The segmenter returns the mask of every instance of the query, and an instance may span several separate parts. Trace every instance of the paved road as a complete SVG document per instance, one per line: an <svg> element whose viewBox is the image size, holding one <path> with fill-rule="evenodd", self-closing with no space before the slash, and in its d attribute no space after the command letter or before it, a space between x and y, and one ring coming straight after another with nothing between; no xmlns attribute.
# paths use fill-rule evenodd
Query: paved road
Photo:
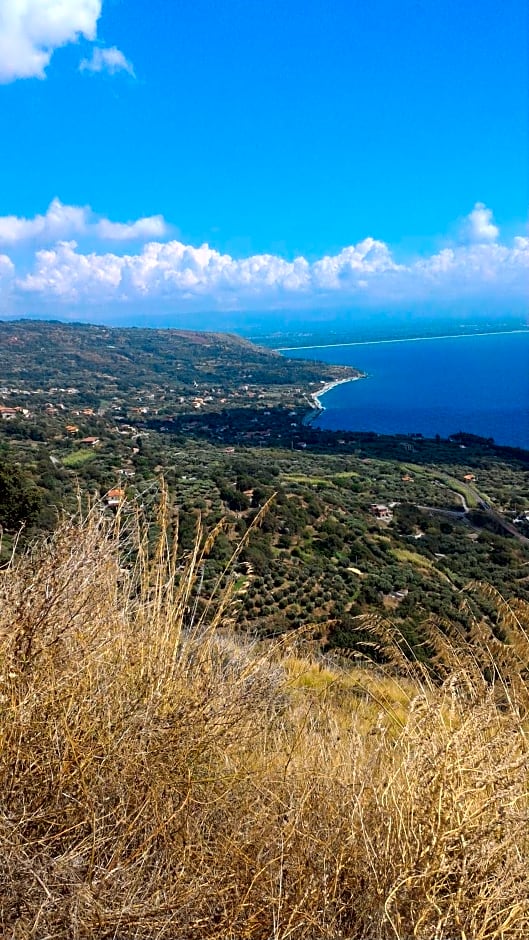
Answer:
<svg viewBox="0 0 529 940"><path fill-rule="evenodd" d="M524 536L519 532L514 524L504 518L492 505L489 501L484 499L475 488L469 487L469 490L475 498L479 508L485 515L499 527L524 544L529 544L529 538ZM460 500L462 504L462 511L457 511L426 506L417 506L419 509L451 518L465 521L473 527L479 530L481 527L475 525L468 520L468 515L471 511L467 503L464 495L451 489L450 492Z"/></svg>

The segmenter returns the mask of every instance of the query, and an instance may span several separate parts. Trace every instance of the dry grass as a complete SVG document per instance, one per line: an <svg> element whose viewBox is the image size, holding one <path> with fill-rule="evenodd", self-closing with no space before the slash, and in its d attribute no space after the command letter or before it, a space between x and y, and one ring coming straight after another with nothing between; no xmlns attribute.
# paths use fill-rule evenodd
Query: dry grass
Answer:
<svg viewBox="0 0 529 940"><path fill-rule="evenodd" d="M438 683L408 674L399 681L373 670L332 666L323 670L301 656L293 635L261 648L238 639L232 626L237 559L221 578L214 598L200 598L201 569L212 542L199 529L195 550L182 568L177 562L163 499L154 546L140 520L109 524L95 508L86 518L61 524L54 537L0 573L0 924L2 938L129 940L214 940L346 940L510 940L529 936L528 755L526 728L528 646L521 611L501 610L511 642L506 652L476 623L480 654L470 656L464 642L437 630Z"/></svg>

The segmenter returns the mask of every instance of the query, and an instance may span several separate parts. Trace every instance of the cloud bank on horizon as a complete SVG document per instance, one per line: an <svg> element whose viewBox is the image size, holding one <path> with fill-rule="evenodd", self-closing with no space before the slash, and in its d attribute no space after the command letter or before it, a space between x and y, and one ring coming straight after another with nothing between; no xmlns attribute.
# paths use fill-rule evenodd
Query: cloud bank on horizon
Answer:
<svg viewBox="0 0 529 940"><path fill-rule="evenodd" d="M491 210L479 202L461 223L457 240L431 255L403 262L397 261L389 245L371 237L313 261L302 256L289 260L271 253L239 258L220 252L206 244L196 247L170 237L172 230L161 214L126 222L116 222L96 216L89 207L68 206L54 198L46 213L29 218L0 216L0 309L4 315L23 310L24 306L34 312L65 308L71 313L85 314L104 303L110 313L157 304L181 311L303 309L316 305L328 307L410 304L474 299L488 301L492 296L521 307L525 306L529 281L529 237L519 234L509 243L502 242ZM133 243L133 251L123 248L127 242Z"/></svg>
<svg viewBox="0 0 529 940"><path fill-rule="evenodd" d="M59 48L78 41L82 38L93 43L97 37L97 26L102 10L102 0L21 0L3 0L0 4L0 83L9 83L19 79L35 78L44 79L53 54ZM94 46L91 57L83 59L79 67L81 71L114 73L123 70L134 76L133 66L117 47L105 48Z"/></svg>

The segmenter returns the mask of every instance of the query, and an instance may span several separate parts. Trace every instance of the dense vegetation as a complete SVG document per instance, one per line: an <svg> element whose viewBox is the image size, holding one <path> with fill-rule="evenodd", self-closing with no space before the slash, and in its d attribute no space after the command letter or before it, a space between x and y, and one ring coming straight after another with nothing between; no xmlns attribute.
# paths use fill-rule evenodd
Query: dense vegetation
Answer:
<svg viewBox="0 0 529 940"><path fill-rule="evenodd" d="M247 394L258 388L267 388L269 399L277 387L288 399L288 390L298 389L298 403L310 385L355 374L355 369L289 359L272 350L256 346L242 337L228 334L139 328L113 329L92 325L24 320L0 322L1 387L8 395L11 388L29 394L29 401L38 403L45 394L66 396L70 404L95 407L102 412L118 412L136 402L141 402L159 412L160 408L169 414L179 410L182 395L186 404L206 390L217 407L221 397L234 396L248 401Z"/></svg>
<svg viewBox="0 0 529 940"><path fill-rule="evenodd" d="M257 361L270 382L277 365L288 361L234 337L224 337L215 361L216 336L171 331L107 330L103 328L21 322L2 325L4 341L16 352L3 365L4 407L20 408L0 422L0 525L3 530L3 559L8 560L20 524L19 549L41 531L53 531L63 507L72 512L78 497L117 489L118 496L104 512L112 514L123 498L129 509L152 500L157 478L163 475L179 520L181 557L191 548L198 513L209 527L222 524L222 531L203 569L204 588L207 592L266 500L274 498L266 517L245 547L240 560L253 574L241 603L239 626L250 635L269 638L298 627L310 628L314 644L323 649L359 647L356 617L368 613L385 614L399 628L414 657L430 657L423 626L429 615L444 615L468 633L471 617L479 615L498 633L495 612L487 597L464 599L460 591L471 580L486 580L506 598L529 599L529 526L525 514L529 508L529 454L459 433L448 441L319 431L302 421L308 407L293 409L273 400L278 386L261 385L260 398L235 407L232 399L197 409L195 378L201 370L218 370L236 395ZM106 384L133 382L133 367L122 372L119 350L137 350L139 376L148 364L149 376L165 374L178 353L187 384L177 415L155 416L158 399L153 391L144 412L135 405L137 388L114 409L112 400L93 393L93 406L80 407L76 388L101 373ZM33 371L43 383L51 359L37 355L43 341L58 343L55 360L65 369L61 388L32 387ZM285 366L291 379L306 380L304 364L296 361ZM375 518L374 503L390 508L386 519ZM16 372L24 390L5 385ZM318 363L309 363L310 376L318 375Z"/></svg>
<svg viewBox="0 0 529 940"><path fill-rule="evenodd" d="M26 522L20 545L43 529L54 529L61 506L73 507L77 489L104 494L118 483L130 508L152 501L157 477L164 474L179 519L181 554L190 549L198 512L210 527L223 521L223 531L204 569L205 587L211 586L229 557L236 541L245 534L260 506L273 495L271 509L241 555L253 575L241 605L240 628L269 637L295 627L311 626L315 640L327 648L355 644L354 617L365 612L386 613L403 631L412 647L424 650L422 624L429 614L443 614L467 626L469 605L492 623L495 615L486 599L462 602L461 590L469 580L487 580L507 598L529 598L528 543L523 540L524 524L517 525L518 538L498 526L494 518L475 507L476 494L486 494L509 520L529 503L529 471L524 464L498 460L452 446L452 464L412 463L420 458L420 441L407 461L361 456L370 450L366 443L358 454L329 455L279 449L247 448L226 454L224 449L190 440L181 443L164 434L136 439L137 451L122 468L116 457L131 452L131 442L108 438L97 450L78 449L72 441L32 442L7 438L2 451L0 525L14 534L22 520ZM391 522L376 519L371 508L374 503L393 504ZM470 465L477 479L471 488L462 481ZM4 536L4 558L10 554L10 538ZM469 513L464 514L461 499L465 491Z"/></svg>

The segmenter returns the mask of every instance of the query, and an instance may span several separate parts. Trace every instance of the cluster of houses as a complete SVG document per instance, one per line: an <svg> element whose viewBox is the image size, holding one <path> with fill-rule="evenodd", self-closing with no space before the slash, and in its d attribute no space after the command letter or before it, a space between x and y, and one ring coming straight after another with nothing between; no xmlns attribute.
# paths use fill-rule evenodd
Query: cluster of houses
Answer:
<svg viewBox="0 0 529 940"><path fill-rule="evenodd" d="M22 417L27 418L31 417L31 410L22 406L7 406L0 403L0 419L5 420L9 420ZM60 402L46 402L44 405L44 413L49 416L57 415L67 410L66 406ZM94 416L95 412L93 408L86 408L82 410L75 410L71 413L75 416L83 416L87 417ZM65 429L72 433L75 426L71 425Z"/></svg>

